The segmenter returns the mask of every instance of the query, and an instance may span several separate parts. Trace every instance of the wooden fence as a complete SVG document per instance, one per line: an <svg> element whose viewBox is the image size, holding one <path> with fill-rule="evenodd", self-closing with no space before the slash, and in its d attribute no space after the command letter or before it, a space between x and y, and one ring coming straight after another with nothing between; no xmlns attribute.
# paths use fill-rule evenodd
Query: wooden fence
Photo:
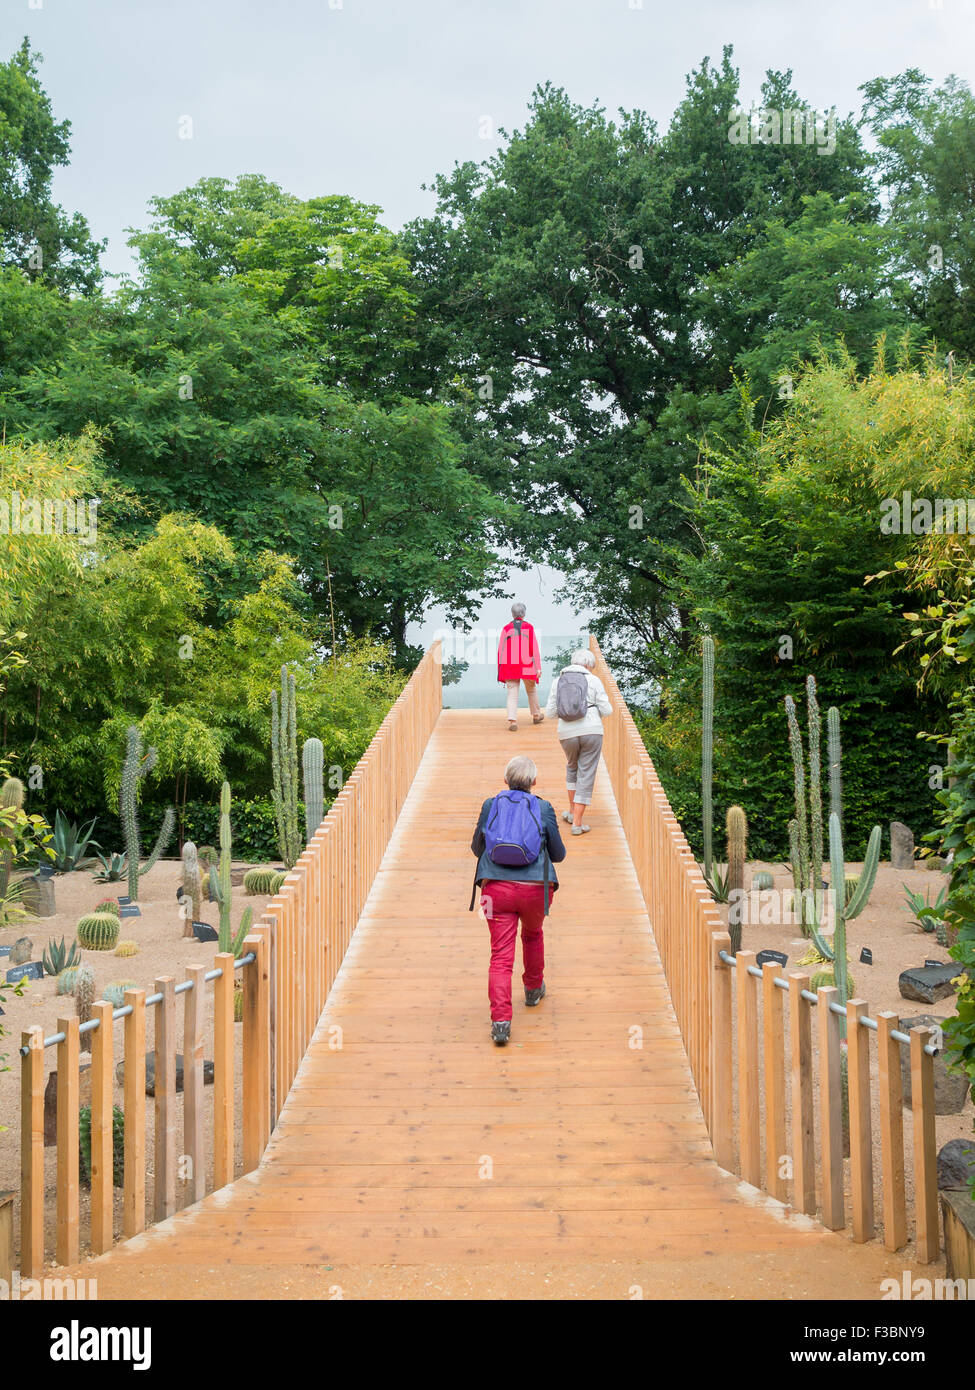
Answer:
<svg viewBox="0 0 975 1390"><path fill-rule="evenodd" d="M56 1263L76 1264L81 1250L80 1154L81 1034L90 1033L90 1196L89 1243L93 1255L109 1250L115 1237L114 1139L115 1023L122 1023L124 1154L120 1227L125 1239L139 1234L147 1225L147 1169L151 1168L153 1223L174 1215L182 1198L192 1203L258 1165L349 942L442 704L440 642L429 649L262 919L245 939L240 958L218 952L211 970L191 964L181 984L169 975L156 980L154 992L127 989L121 1009L99 1000L87 1026L74 1017L58 1019L58 1033L47 1039L39 1026L23 1031L21 1051L21 1129L20 1272L26 1279L40 1276L45 1258L44 1046L57 1048L57 1102L55 1146ZM146 1019L152 1020L154 1081L151 1117L152 1144L147 1153ZM239 1110L235 1071L235 970L240 972L243 996ZM207 1018L212 1014L212 1119L208 1141L204 1065ZM182 1040L183 1076L182 1106L177 1102L178 996L183 995ZM234 1160L239 1118L241 1163ZM1 1212L5 1227L9 1217L9 1201Z"/></svg>
<svg viewBox="0 0 975 1390"><path fill-rule="evenodd" d="M730 936L664 792L632 718L593 637L596 670L618 714L605 721L603 750L717 1161L749 1183L836 1231L846 1229L848 1207L853 1239L861 1243L876 1236L875 1189L879 1181L883 1242L891 1252L906 1244L912 1224L919 1263L935 1261L940 1250L936 1166L933 1032L922 1027L901 1035L892 1012L871 1019L866 1001L849 1000L845 1020L834 1008L837 990L826 986L811 996L807 976L766 963L759 972L753 952L741 951L732 959ZM907 1146L913 1190L910 1202L907 1195L901 1049L909 1048L907 1063L911 1078L911 1143Z"/></svg>

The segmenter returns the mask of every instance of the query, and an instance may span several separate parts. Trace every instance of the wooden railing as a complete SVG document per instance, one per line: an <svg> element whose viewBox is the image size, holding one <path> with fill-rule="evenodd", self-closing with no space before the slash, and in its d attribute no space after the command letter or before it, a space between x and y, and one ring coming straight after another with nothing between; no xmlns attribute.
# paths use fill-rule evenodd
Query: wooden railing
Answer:
<svg viewBox="0 0 975 1390"><path fill-rule="evenodd" d="M58 1032L47 1040L38 1026L21 1034L21 1120L20 1273L37 1279L45 1261L45 1158L44 1135L45 1045L57 1048L57 1106L55 1143L56 1263L76 1264L81 1250L81 1207L79 1186L80 1048L82 1031L90 1035L91 1188L89 1246L96 1256L111 1248L118 1223L125 1239L141 1233L147 1225L147 1170L151 1151L152 1222L157 1222L258 1166L343 957L442 704L439 641L429 649L261 920L244 940L240 959L218 952L212 971L192 964L179 985L171 975L158 978L151 996L143 989L126 990L122 1008L96 1002L91 1025L80 1025L77 1016L58 1019ZM116 1223L113 1155L115 1023L122 1023L124 1152L121 1220ZM235 970L243 986L239 1102L235 1071ZM208 1133L204 1059L208 1012L212 1012L212 1117ZM154 1092L151 1113L146 1104L147 1024L152 1021ZM176 1054L183 1053L182 1105L176 1091ZM176 1003L179 994L185 996L181 1030ZM4 1230L10 1203L4 1203Z"/></svg>
<svg viewBox="0 0 975 1390"><path fill-rule="evenodd" d="M596 669L617 712L605 721L603 751L718 1164L834 1231L846 1228L848 1205L853 1239L861 1243L876 1235L875 1187L879 1178L883 1241L891 1252L904 1246L913 1225L918 1262L934 1261L939 1253L934 1094L934 1033L922 1027L899 1035L896 1014L882 1013L872 1020L865 1000L849 1000L845 1021L833 1007L838 991L826 986L809 998L807 976L768 962L758 971L754 952L741 951L732 959L730 936L673 812L630 714L594 638L590 638ZM911 1143L905 1147L901 1055L905 1047L911 1080ZM913 1180L913 1201L906 1199L908 1171ZM874 1096L879 1120L878 1133L873 1127ZM848 1183L843 1159L847 1150L850 1162Z"/></svg>

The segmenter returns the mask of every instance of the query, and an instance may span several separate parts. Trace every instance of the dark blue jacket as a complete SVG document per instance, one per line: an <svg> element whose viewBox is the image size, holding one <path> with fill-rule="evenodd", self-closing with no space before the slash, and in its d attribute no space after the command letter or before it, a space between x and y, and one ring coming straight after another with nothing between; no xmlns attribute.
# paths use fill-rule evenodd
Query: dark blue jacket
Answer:
<svg viewBox="0 0 975 1390"><path fill-rule="evenodd" d="M475 885L480 885L485 881L505 881L544 882L546 864L548 860L548 884L553 890L559 887L554 864L563 861L566 856L566 849L560 834L556 814L550 802L538 797L537 803L541 816L545 842L542 852L532 864L524 866L510 866L495 864L486 853L484 829L494 796L484 800L471 843L471 850L478 858L475 876Z"/></svg>

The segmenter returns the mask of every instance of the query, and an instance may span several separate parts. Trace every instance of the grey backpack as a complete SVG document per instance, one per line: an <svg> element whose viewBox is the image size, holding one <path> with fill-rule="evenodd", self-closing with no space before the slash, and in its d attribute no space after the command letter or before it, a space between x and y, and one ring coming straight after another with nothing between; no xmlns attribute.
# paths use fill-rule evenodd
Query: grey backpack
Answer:
<svg viewBox="0 0 975 1390"><path fill-rule="evenodd" d="M585 674L579 671L567 670L561 673L558 680L556 695L556 707L559 718L566 721L574 721L584 718L589 707L588 696L588 683Z"/></svg>

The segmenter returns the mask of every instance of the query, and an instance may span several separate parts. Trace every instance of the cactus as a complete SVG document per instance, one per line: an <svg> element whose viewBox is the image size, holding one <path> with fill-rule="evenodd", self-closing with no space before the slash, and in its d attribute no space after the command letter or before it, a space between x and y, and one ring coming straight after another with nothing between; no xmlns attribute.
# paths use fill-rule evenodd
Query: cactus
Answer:
<svg viewBox="0 0 975 1390"><path fill-rule="evenodd" d="M282 665L280 697L277 691L271 691L271 721L273 796L277 823L279 847L283 861L289 869L294 866L301 851L298 817L298 787L295 677Z"/></svg>
<svg viewBox="0 0 975 1390"><path fill-rule="evenodd" d="M96 997L94 972L90 966L82 965L78 967L74 991L76 1012L81 1025L91 1020L92 1008ZM91 1032L81 1035L80 1047L84 1051L91 1051Z"/></svg>
<svg viewBox="0 0 975 1390"><path fill-rule="evenodd" d="M91 1106L83 1106L79 1112L79 1172L82 1183L87 1186L91 1186ZM113 1105L113 1185L120 1189L124 1184L124 1113L121 1107Z"/></svg>
<svg viewBox="0 0 975 1390"><path fill-rule="evenodd" d="M239 954L241 944L250 927L254 910L249 906L245 909L238 931L234 934L231 927L232 890L231 885L231 847L232 843L230 815L231 795L229 783L224 781L221 789L220 804L220 860L219 871L212 866L210 870L210 898L218 903L220 919L218 931L218 951L223 952L232 951L235 956Z"/></svg>
<svg viewBox="0 0 975 1390"><path fill-rule="evenodd" d="M5 826L0 829L0 899L5 898L14 857L14 833L12 827ZM9 777L4 782L0 792L0 808L13 809L19 811L23 808L25 792L23 783L17 778Z"/></svg>
<svg viewBox="0 0 975 1390"><path fill-rule="evenodd" d="M844 879L844 902L848 905L856 891L859 883L859 876L849 876Z"/></svg>
<svg viewBox="0 0 975 1390"><path fill-rule="evenodd" d="M269 891L273 895L277 894L284 882L287 876L286 872L278 871L273 876Z"/></svg>
<svg viewBox="0 0 975 1390"><path fill-rule="evenodd" d="M115 957L129 957L139 953L140 947L135 941L126 939L127 940L120 940L114 951Z"/></svg>
<svg viewBox="0 0 975 1390"><path fill-rule="evenodd" d="M76 984L78 971L81 966L72 966L66 968L59 973L56 979L56 994L60 996L73 994Z"/></svg>
<svg viewBox="0 0 975 1390"><path fill-rule="evenodd" d="M324 753L323 745L320 739L313 737L305 740L302 751L303 780L306 834L306 842L310 841L324 819L324 792L323 787Z"/></svg>
<svg viewBox="0 0 975 1390"><path fill-rule="evenodd" d="M729 931L731 938L731 954L736 954L741 948L744 881L744 871L747 852L747 820L744 810L739 806L732 806L727 810L726 821L728 870L727 879L729 899Z"/></svg>
<svg viewBox="0 0 975 1390"><path fill-rule="evenodd" d="M80 963L80 958L76 942L71 944L70 951L67 947L63 936L58 942L52 940L45 949L42 955L42 963L47 976L58 977L63 971Z"/></svg>
<svg viewBox="0 0 975 1390"><path fill-rule="evenodd" d="M771 890L774 886L774 878L772 873L768 871L758 871L752 875L751 888L756 891L766 891Z"/></svg>
<svg viewBox="0 0 975 1390"><path fill-rule="evenodd" d="M267 867L257 867L249 870L244 875L243 884L246 895L270 895L277 891L275 885L276 881L284 877L276 871Z"/></svg>
<svg viewBox="0 0 975 1390"><path fill-rule="evenodd" d="M703 867L705 879L710 883L712 876L713 844L713 723L714 701L714 644L711 636L704 636L702 644L702 819L704 860Z"/></svg>
<svg viewBox="0 0 975 1390"><path fill-rule="evenodd" d="M840 721L839 710L832 705L827 712L827 739L828 769L830 792L830 814L835 814L840 822L841 832L843 827L842 782L842 754L840 734Z"/></svg>
<svg viewBox="0 0 975 1390"><path fill-rule="evenodd" d="M238 986L234 989L233 1007L234 1019L235 1023L240 1023L243 1019L244 993L243 988Z"/></svg>
<svg viewBox="0 0 975 1390"><path fill-rule="evenodd" d="M80 944L84 949L103 951L111 950L117 945L120 929L120 919L110 912L102 912L89 914L81 918L77 927L77 937Z"/></svg>
<svg viewBox="0 0 975 1390"><path fill-rule="evenodd" d="M822 918L823 829L821 787L821 723L814 676L809 675L806 682L807 704L809 778L807 791L804 752L795 703L791 696L785 696L789 743L793 763L795 816L789 823L790 862L795 886L794 904L799 909L802 934L808 937Z"/></svg>
<svg viewBox="0 0 975 1390"><path fill-rule="evenodd" d="M138 879L153 867L171 838L176 816L172 807L167 807L157 840L148 859L140 867L140 845L137 808L139 782L154 768L157 758L157 750L151 746L143 756L141 731L135 726L130 726L127 735L127 748L123 766L119 798L120 814L126 845L129 896L132 902L138 901Z"/></svg>
<svg viewBox="0 0 975 1390"><path fill-rule="evenodd" d="M135 988L136 982L130 979L121 979L108 983L102 992L102 998L107 1002L111 1003L114 1009L123 1007L125 990Z"/></svg>
<svg viewBox="0 0 975 1390"><path fill-rule="evenodd" d="M811 976L809 987L810 991L815 992L821 987L835 986L836 982L833 964L817 971ZM847 985L848 997L855 997L855 982L852 976L847 972Z"/></svg>
<svg viewBox="0 0 975 1390"><path fill-rule="evenodd" d="M106 898L97 903L93 909L95 913L110 912L121 919L121 909L118 899L114 898Z"/></svg>
<svg viewBox="0 0 975 1390"><path fill-rule="evenodd" d="M186 841L183 846L182 857L182 883L184 894L190 901L191 909L190 915L184 924L184 937L193 937L193 921L200 920L202 911L202 887L200 870L196 846L192 841Z"/></svg>
<svg viewBox="0 0 975 1390"><path fill-rule="evenodd" d="M813 942L825 960L831 962L841 1005L846 1006L850 987L847 974L847 956L846 923L860 915L872 892L879 861L882 828L878 825L871 831L862 872L859 876L856 888L849 900L840 903L838 893L832 893L835 922L832 946L826 943L816 926L812 929ZM831 879L832 884L844 883L844 848L838 817L831 812L829 823ZM841 1036L845 1036L845 1019L841 1019Z"/></svg>

